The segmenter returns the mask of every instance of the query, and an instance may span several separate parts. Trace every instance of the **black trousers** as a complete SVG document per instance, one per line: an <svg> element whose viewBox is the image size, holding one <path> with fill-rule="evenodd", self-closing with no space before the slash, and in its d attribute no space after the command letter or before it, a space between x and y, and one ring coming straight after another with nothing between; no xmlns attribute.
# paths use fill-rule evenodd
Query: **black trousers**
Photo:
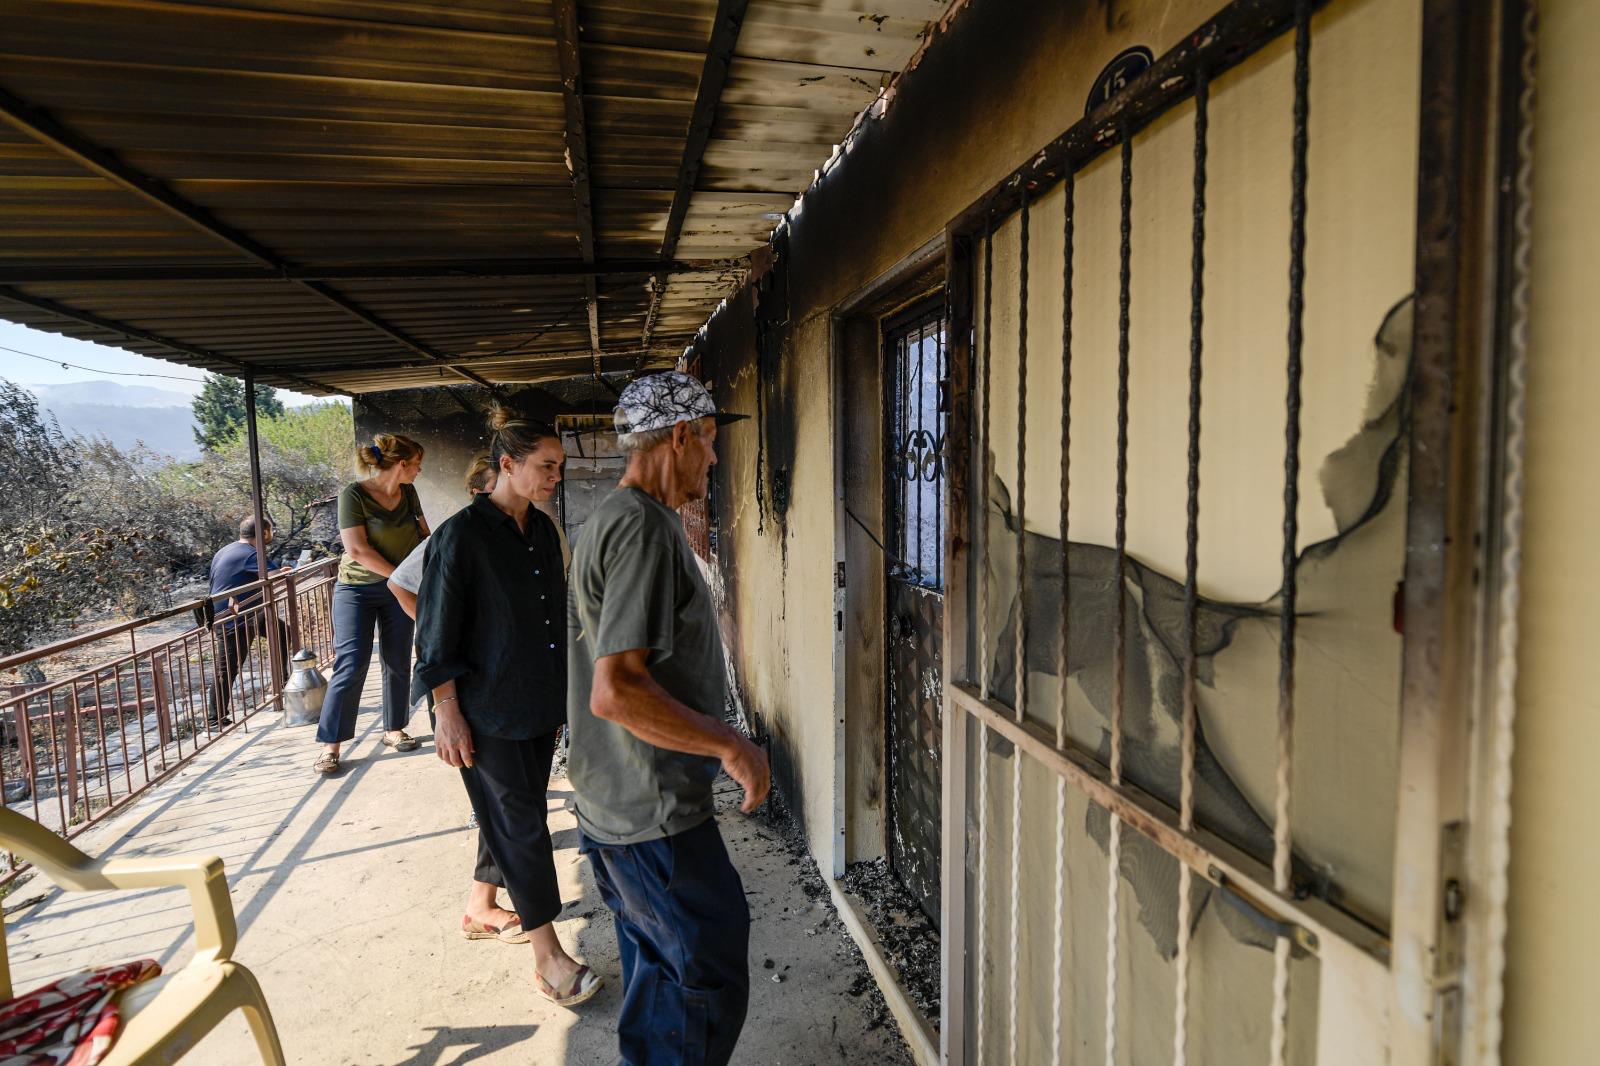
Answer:
<svg viewBox="0 0 1600 1066"><path fill-rule="evenodd" d="M214 723L227 713L234 683L246 659L254 641L267 633L266 620L258 614L246 620L220 626L215 631L217 656L208 709L208 719ZM288 670L290 660L288 627L281 619L276 621L276 638L280 654L280 671ZM280 676L273 678L273 688L280 688L287 678Z"/></svg>
<svg viewBox="0 0 1600 1066"><path fill-rule="evenodd" d="M490 883L503 883L524 928L531 930L555 920L562 906L546 820L548 786L558 730L526 741L474 734L473 765L460 771L480 827L479 860L475 878ZM486 845L489 861L487 868L483 858ZM487 876L497 869L500 877Z"/></svg>
<svg viewBox="0 0 1600 1066"><path fill-rule="evenodd" d="M473 880L489 884L502 888L506 887L504 881L488 848L487 837L480 828ZM437 735L437 720L431 692L427 696L429 706L428 711L431 733Z"/></svg>
<svg viewBox="0 0 1600 1066"><path fill-rule="evenodd" d="M505 888L505 882L488 847L487 835L480 827L473 880L503 888Z"/></svg>

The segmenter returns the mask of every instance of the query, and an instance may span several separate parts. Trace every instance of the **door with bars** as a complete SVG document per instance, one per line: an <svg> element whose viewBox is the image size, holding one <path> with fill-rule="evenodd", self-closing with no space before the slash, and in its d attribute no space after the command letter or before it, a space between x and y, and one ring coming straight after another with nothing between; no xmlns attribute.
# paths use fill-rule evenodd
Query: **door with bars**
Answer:
<svg viewBox="0 0 1600 1066"><path fill-rule="evenodd" d="M1439 780L1405 777L1403 763L1438 765L1440 739L1418 732L1401 675L1418 634L1404 630L1402 585L1445 505L1412 483L1413 467L1447 431L1448 409L1419 400L1420 359L1417 238L1423 6L1413 0L1231 3L951 225L951 336L961 447L952 448L947 758L944 866L949 1060L1003 1063L1382 1063L1418 1025L1413 942L1433 942L1426 920L1445 836L1436 816Z"/></svg>
<svg viewBox="0 0 1600 1066"><path fill-rule="evenodd" d="M890 453L885 457L885 527L890 533L890 556L886 573L886 714L887 853L891 869L933 922L938 923L940 892L940 794L941 782L945 508L946 378L942 296L884 324L886 442Z"/></svg>

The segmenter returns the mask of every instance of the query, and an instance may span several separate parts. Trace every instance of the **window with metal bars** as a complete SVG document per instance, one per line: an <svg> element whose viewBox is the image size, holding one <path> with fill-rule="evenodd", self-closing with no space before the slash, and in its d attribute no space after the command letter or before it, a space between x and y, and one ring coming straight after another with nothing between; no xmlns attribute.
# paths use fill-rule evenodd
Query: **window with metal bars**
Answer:
<svg viewBox="0 0 1600 1066"><path fill-rule="evenodd" d="M1374 1049L1385 1039L1396 840L1403 643L1390 609L1407 562L1412 440L1437 438L1440 423L1418 420L1413 343L1420 21L1407 0L1334 3L1313 28L1312 2L1232 3L952 224L952 286L968 295L951 324L955 374L969 373L955 424L972 432L969 465L952 479L952 610L959 636L947 711L973 751L962 810L946 810L946 849L973 853L958 899L968 996L955 989L969 1053L980 1061L1184 1061L1192 1043L1206 1061L1340 1061L1330 1048ZM1319 127L1312 114L1311 42L1317 42Z"/></svg>
<svg viewBox="0 0 1600 1066"><path fill-rule="evenodd" d="M886 458L888 527L891 532L891 578L936 591L943 590L945 425L947 387L944 352L943 305L942 296L885 325L885 364L892 378L886 391L889 453Z"/></svg>

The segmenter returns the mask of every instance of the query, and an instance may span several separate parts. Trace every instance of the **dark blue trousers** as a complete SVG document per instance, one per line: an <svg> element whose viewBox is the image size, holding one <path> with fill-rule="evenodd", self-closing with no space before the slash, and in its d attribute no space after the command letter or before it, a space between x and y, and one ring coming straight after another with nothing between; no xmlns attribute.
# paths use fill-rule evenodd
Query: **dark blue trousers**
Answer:
<svg viewBox="0 0 1600 1066"><path fill-rule="evenodd" d="M414 624L384 582L368 585L335 584L332 600L335 653L335 663L322 708L316 740L325 744L353 740L362 689L366 681L376 627L383 670L383 709L386 732L403 729L410 718L409 694Z"/></svg>
<svg viewBox="0 0 1600 1066"><path fill-rule="evenodd" d="M730 1060L746 1017L749 989L748 950L750 915L741 880L730 860L714 819L668 838L629 845L604 845L583 836L580 847L590 859L599 891L614 916L622 967L623 1001L618 1025L621 1060L627 1066L723 1066Z"/></svg>

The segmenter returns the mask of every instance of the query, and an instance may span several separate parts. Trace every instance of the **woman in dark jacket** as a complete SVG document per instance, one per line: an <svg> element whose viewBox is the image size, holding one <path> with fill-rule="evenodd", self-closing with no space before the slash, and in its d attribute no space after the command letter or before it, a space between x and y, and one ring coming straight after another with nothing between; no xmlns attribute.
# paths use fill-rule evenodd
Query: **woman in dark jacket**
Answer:
<svg viewBox="0 0 1600 1066"><path fill-rule="evenodd" d="M435 745L441 759L460 770L483 837L535 953L535 984L541 995L569 1007L592 997L602 984L597 974L568 956L552 925L562 907L546 817L546 795L558 731L565 721L566 679L565 587L560 539L554 523L533 505L550 499L560 481L564 453L555 430L541 423L515 419L498 407L492 418L491 460L499 474L495 488L444 522L430 540L418 604L418 679L434 693Z"/></svg>

